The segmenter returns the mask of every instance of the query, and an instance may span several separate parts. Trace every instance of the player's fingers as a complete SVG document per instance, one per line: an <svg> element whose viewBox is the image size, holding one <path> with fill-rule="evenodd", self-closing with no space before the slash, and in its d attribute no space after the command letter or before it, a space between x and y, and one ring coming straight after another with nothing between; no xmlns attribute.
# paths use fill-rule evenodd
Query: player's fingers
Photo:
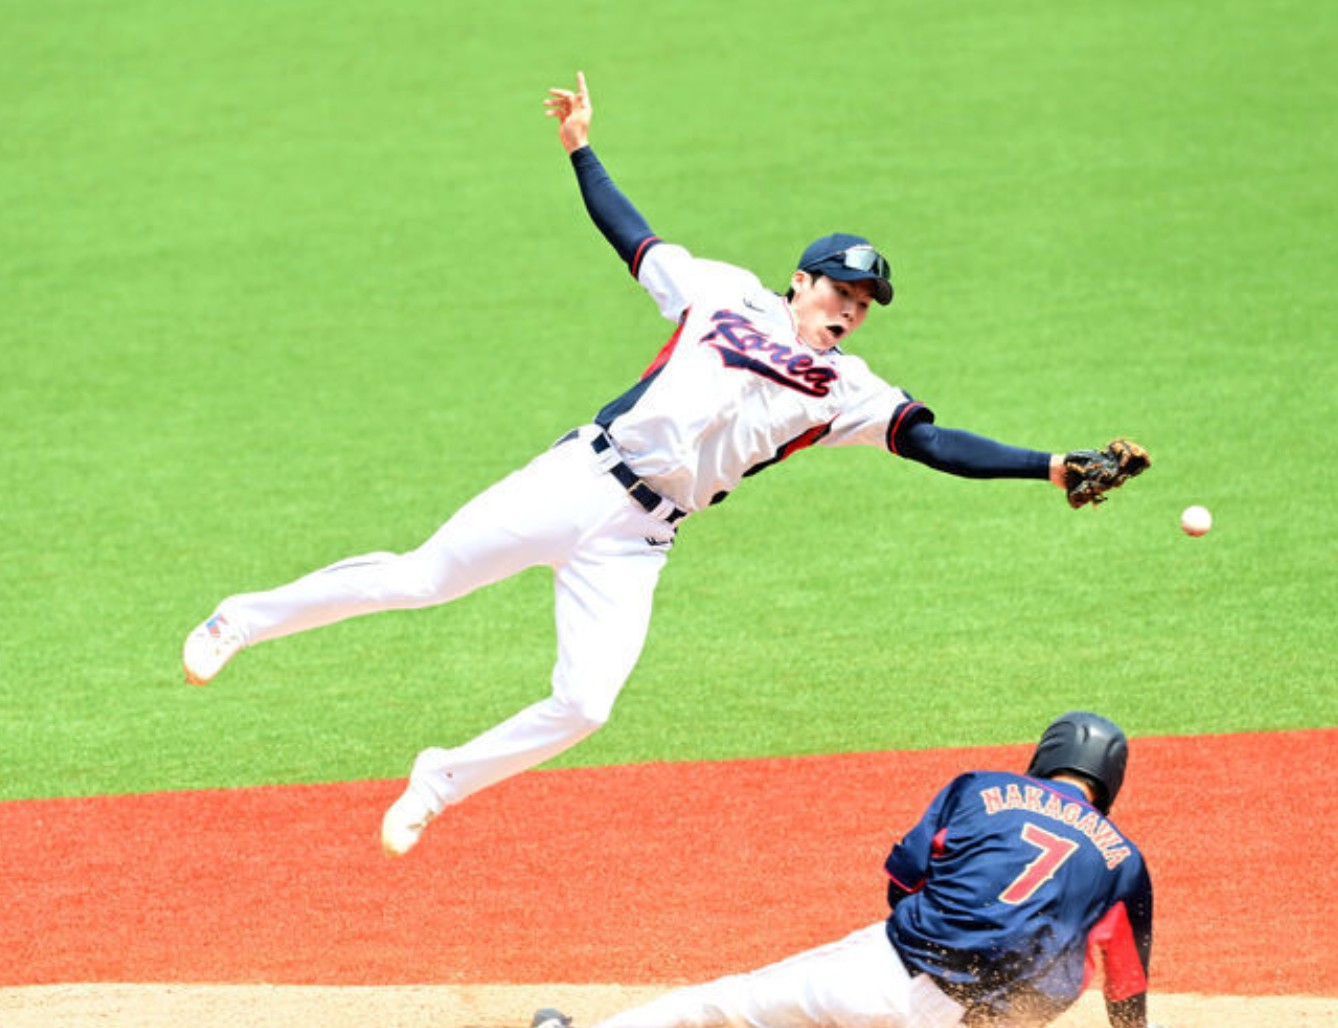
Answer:
<svg viewBox="0 0 1338 1028"><path fill-rule="evenodd" d="M573 100L571 94L565 91L549 90L553 95L543 101L546 115L565 119L573 109Z"/></svg>
<svg viewBox="0 0 1338 1028"><path fill-rule="evenodd" d="M577 72L578 93L582 101L588 101L588 89L585 76L582 70Z"/></svg>

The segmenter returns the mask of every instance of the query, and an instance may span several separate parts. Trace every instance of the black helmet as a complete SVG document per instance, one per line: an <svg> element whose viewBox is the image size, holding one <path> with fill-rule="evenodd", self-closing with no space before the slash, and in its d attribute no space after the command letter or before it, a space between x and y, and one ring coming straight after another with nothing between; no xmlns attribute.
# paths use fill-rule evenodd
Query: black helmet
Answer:
<svg viewBox="0 0 1338 1028"><path fill-rule="evenodd" d="M1124 732L1110 720L1091 712L1069 712L1055 719L1044 732L1031 759L1027 774L1034 777L1049 778L1062 771L1078 772L1097 786L1093 804L1104 813L1108 812L1122 786L1128 759L1128 744Z"/></svg>

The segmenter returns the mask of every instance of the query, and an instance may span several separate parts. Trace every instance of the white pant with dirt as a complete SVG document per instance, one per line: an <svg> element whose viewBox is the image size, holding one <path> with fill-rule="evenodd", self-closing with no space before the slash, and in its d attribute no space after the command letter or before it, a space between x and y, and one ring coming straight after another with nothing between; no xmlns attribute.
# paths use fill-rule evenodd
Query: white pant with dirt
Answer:
<svg viewBox="0 0 1338 1028"><path fill-rule="evenodd" d="M950 1028L960 1024L965 1009L943 993L928 976L909 974L887 937L883 921L841 939L749 973L724 977L709 983L671 991L642 1006L600 1022L595 1028Z"/></svg>
<svg viewBox="0 0 1338 1028"><path fill-rule="evenodd" d="M420 547L406 554L374 553L344 560L273 590L229 597L218 608L244 635L248 646L366 614L442 604L534 566L548 565L554 572L557 655L549 696L456 749L427 751L415 771L415 781L433 790L443 807L544 761L584 739L606 722L616 698L639 658L647 632L655 587L674 538L674 527L637 504L607 471L613 453L595 455L588 442L599 430L587 425L579 434L540 455L466 504ZM476 688L487 683L450 681L449 685Z"/></svg>

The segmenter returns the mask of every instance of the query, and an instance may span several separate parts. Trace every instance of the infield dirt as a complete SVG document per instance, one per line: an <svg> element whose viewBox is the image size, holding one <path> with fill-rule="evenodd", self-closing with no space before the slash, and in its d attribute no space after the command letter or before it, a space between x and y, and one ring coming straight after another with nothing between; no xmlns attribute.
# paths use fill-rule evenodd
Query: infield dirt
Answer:
<svg viewBox="0 0 1338 1028"><path fill-rule="evenodd" d="M755 967L882 917L882 857L947 778L970 767L1018 767L1027 747L990 748L535 772L503 784L442 818L406 860L383 859L374 841L381 813L402 783L378 782L0 804L0 866L5 867L0 1012L9 1024L347 1024L524 1025L535 1006L568 1004L581 1025L670 985ZM1333 730L1139 741L1116 821L1148 855L1158 892L1153 1014L1176 1025L1338 1024L1338 944L1332 920L1338 886L1328 867L1338 809L1332 790L1299 788L1292 768L1324 765L1338 740ZM1101 1024L1090 995L1063 1025Z"/></svg>

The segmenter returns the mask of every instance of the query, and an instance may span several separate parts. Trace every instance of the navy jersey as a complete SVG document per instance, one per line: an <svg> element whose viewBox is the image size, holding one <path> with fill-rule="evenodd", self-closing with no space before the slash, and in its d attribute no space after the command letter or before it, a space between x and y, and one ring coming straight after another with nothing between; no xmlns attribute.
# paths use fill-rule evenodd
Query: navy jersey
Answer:
<svg viewBox="0 0 1338 1028"><path fill-rule="evenodd" d="M1079 998L1100 955L1107 1001L1116 1002L1145 993L1151 943L1152 889L1148 872L1137 848L1071 784L1003 772L974 772L957 777L937 796L919 823L894 847L886 862L893 911L886 924L889 938L909 970L931 974L959 1002L1001 1015L1051 1019Z"/></svg>

